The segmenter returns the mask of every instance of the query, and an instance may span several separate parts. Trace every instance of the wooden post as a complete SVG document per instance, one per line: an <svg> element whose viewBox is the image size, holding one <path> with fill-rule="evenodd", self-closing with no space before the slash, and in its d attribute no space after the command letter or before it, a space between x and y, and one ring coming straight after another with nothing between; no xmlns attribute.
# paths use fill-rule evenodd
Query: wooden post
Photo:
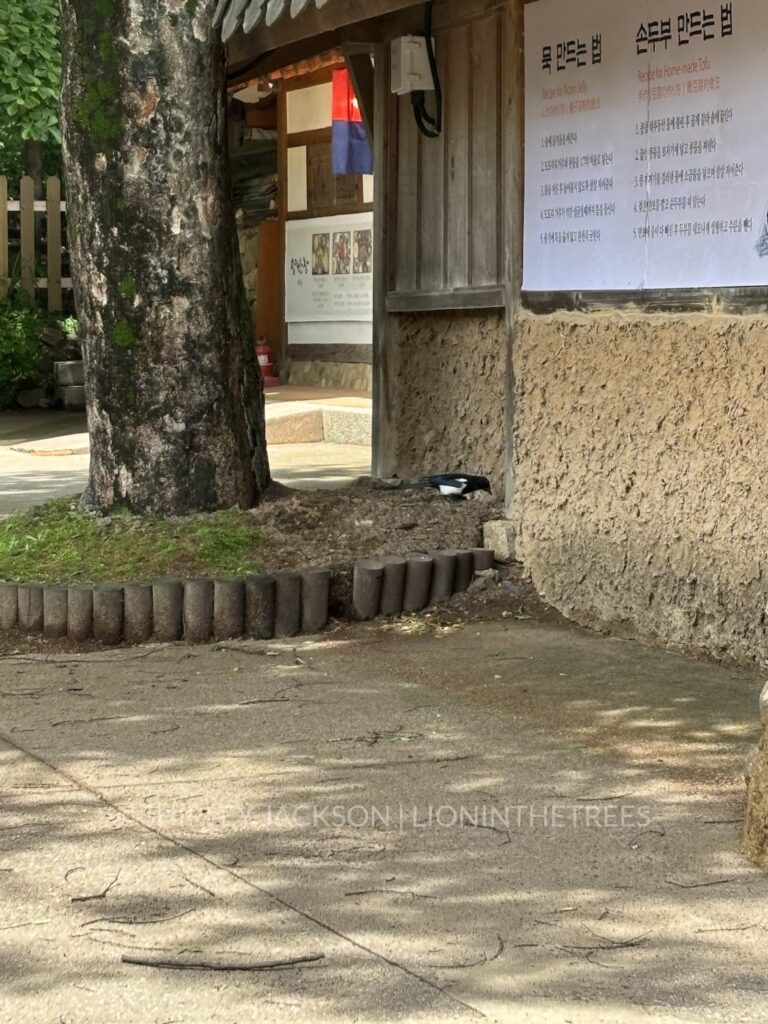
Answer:
<svg viewBox="0 0 768 1024"><path fill-rule="evenodd" d="M391 476L396 466L396 442L393 411L393 396L395 384L395 354L392 349L392 322L386 311L386 297L390 279L392 238L394 234L393 218L396 214L396 202L392 198L396 193L395 147L396 133L396 107L390 95L389 44L381 44L376 47L374 66L375 95L374 172L374 264L373 287L373 350L372 363L373 423L372 457L373 475L380 477Z"/></svg>
<svg viewBox="0 0 768 1024"><path fill-rule="evenodd" d="M62 263L61 240L62 236L61 225L61 187L60 180L56 177L48 177L46 185L47 217L47 274L48 308L49 312L58 312L62 310L62 295L61 272Z"/></svg>
<svg viewBox="0 0 768 1024"><path fill-rule="evenodd" d="M9 288L8 275L8 244L7 179L0 175L0 300L5 299Z"/></svg>
<svg viewBox="0 0 768 1024"><path fill-rule="evenodd" d="M523 161L524 131L524 61L523 52L524 0L508 0L501 12L502 77L501 88L501 195L503 257L502 261L507 333L505 414L506 454L505 493L507 517L514 520L517 500L515 433L515 402L516 398L514 356L522 283L523 209L524 170Z"/></svg>
<svg viewBox="0 0 768 1024"><path fill-rule="evenodd" d="M21 181L20 205L21 249L21 287L28 297L31 303L34 303L36 286L35 261L35 241L34 180L29 176L24 176Z"/></svg>

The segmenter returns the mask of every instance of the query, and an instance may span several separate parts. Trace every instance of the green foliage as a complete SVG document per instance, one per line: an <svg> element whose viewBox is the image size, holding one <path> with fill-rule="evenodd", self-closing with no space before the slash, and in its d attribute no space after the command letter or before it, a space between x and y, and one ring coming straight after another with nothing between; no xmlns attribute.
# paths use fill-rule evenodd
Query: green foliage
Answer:
<svg viewBox="0 0 768 1024"><path fill-rule="evenodd" d="M118 347L127 348L132 347L136 340L134 332L129 323L125 320L121 320L116 323L112 333L113 341Z"/></svg>
<svg viewBox="0 0 768 1024"><path fill-rule="evenodd" d="M129 273L124 276L118 283L118 291L123 298L130 301L136 296L137 290L137 286L136 281L133 275Z"/></svg>
<svg viewBox="0 0 768 1024"><path fill-rule="evenodd" d="M23 140L59 141L60 137L57 110L61 65L59 42L59 13L57 0L3 0L0 22L0 125L6 132Z"/></svg>
<svg viewBox="0 0 768 1024"><path fill-rule="evenodd" d="M77 337L78 331L78 321L76 317L71 315L59 321L58 325L67 337L73 338Z"/></svg>
<svg viewBox="0 0 768 1024"><path fill-rule="evenodd" d="M23 387L34 384L39 380L40 346L39 336L41 327L39 315L35 309L16 307L7 303L0 306L0 409L8 408L17 394Z"/></svg>
<svg viewBox="0 0 768 1024"><path fill-rule="evenodd" d="M244 575L260 572L258 556L264 542L251 513L232 510L180 519L159 519L135 517L124 507L105 520L94 513L80 512L76 498L52 501L12 515L0 522L0 579L63 584L114 581L151 580L167 576Z"/></svg>
<svg viewBox="0 0 768 1024"><path fill-rule="evenodd" d="M121 131L119 116L119 96L117 87L114 83L95 74L87 74L84 78L83 95L76 107L76 115L79 123L86 132L95 150L108 154L112 153L119 142Z"/></svg>

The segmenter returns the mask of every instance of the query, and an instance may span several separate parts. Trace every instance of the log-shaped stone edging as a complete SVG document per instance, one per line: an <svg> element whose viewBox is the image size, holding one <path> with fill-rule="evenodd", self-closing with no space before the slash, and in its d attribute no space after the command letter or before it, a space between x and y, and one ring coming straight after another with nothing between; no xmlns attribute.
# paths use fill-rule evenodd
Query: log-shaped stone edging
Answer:
<svg viewBox="0 0 768 1024"><path fill-rule="evenodd" d="M429 555L415 554L402 558L398 557L362 560L355 565L353 581L353 613L356 619L367 620L380 615L393 615L405 612L417 612L429 605L449 599L452 595L466 590L472 582L475 573L494 568L494 552L489 549L477 548L466 551L438 551Z"/></svg>
<svg viewBox="0 0 768 1024"><path fill-rule="evenodd" d="M262 640L321 632L330 617L331 571L320 567L302 570L239 578L162 579L153 583L103 584L91 586L72 586L0 583L0 632L15 630L24 634L79 641L95 640L110 644L185 641L197 644L245 637ZM429 555L389 556L358 561L353 569L352 612L358 620L418 611L468 588L476 572L494 567L494 551L479 548L466 551L440 551Z"/></svg>

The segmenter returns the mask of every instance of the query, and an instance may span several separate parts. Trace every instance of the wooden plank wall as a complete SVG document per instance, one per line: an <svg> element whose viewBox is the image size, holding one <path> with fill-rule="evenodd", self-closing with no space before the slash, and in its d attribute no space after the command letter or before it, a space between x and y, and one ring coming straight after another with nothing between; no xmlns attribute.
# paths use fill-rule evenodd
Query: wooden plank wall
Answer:
<svg viewBox="0 0 768 1024"><path fill-rule="evenodd" d="M392 265L387 288L391 297L430 293L434 309L440 306L440 294L465 290L478 293L503 285L504 249L501 190L502 172L501 149L503 107L500 101L503 63L514 58L503 50L511 45L508 34L502 31L503 9L499 5L490 11L438 27L435 32L437 58L444 91L444 134L438 139L424 138L416 127L409 95L397 100L397 166L392 190L396 197L396 218ZM400 308L409 304L392 301L389 306ZM432 105L435 97L427 93L427 104Z"/></svg>

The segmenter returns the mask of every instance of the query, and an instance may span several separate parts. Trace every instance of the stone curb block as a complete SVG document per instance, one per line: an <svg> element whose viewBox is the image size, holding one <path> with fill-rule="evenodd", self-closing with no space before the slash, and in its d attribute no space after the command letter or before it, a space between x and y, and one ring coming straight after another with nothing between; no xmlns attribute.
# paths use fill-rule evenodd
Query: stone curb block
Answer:
<svg viewBox="0 0 768 1024"><path fill-rule="evenodd" d="M93 586L44 586L37 584L0 583L0 631L18 629L21 633L82 641L92 639L114 645L124 642L135 645L152 641L201 643L245 637L260 640L317 633L326 628L330 613L332 575L329 569L311 568L243 578L162 579L151 583L105 584ZM445 600L468 587L475 574L494 567L494 551L478 548L461 551L452 550L359 560L353 567L352 617L363 620L421 610L428 605Z"/></svg>
<svg viewBox="0 0 768 1024"><path fill-rule="evenodd" d="M18 620L18 588L16 584L0 584L0 630L10 630L16 627Z"/></svg>
<svg viewBox="0 0 768 1024"><path fill-rule="evenodd" d="M150 640L153 633L153 589L151 584L136 583L125 585L124 590L123 623L124 639L131 644L141 644Z"/></svg>
<svg viewBox="0 0 768 1024"><path fill-rule="evenodd" d="M30 634L41 634L43 629L43 587L39 585L18 585L18 626L20 631Z"/></svg>
<svg viewBox="0 0 768 1024"><path fill-rule="evenodd" d="M205 643L211 639L213 630L214 589L214 584L212 580L204 578L185 580L183 584L183 634L185 641L192 643Z"/></svg>
<svg viewBox="0 0 768 1024"><path fill-rule="evenodd" d="M95 640L115 645L123 640L123 608L124 604L123 587L115 585L100 585L93 588L93 636Z"/></svg>
<svg viewBox="0 0 768 1024"><path fill-rule="evenodd" d="M69 587L68 592L67 633L68 638L81 641L91 638L92 634L93 612L93 588L81 587Z"/></svg>
<svg viewBox="0 0 768 1024"><path fill-rule="evenodd" d="M44 588L43 599L43 633L46 638L56 639L65 637L67 633L68 611L68 590L64 587L53 586Z"/></svg>
<svg viewBox="0 0 768 1024"><path fill-rule="evenodd" d="M243 580L238 578L224 578L214 580L213 636L215 640L219 641L243 637L245 618L245 584Z"/></svg>
<svg viewBox="0 0 768 1024"><path fill-rule="evenodd" d="M275 574L275 613L274 636L280 638L294 637L299 634L301 629L301 612L302 608L301 595L302 578L299 572L281 572Z"/></svg>

